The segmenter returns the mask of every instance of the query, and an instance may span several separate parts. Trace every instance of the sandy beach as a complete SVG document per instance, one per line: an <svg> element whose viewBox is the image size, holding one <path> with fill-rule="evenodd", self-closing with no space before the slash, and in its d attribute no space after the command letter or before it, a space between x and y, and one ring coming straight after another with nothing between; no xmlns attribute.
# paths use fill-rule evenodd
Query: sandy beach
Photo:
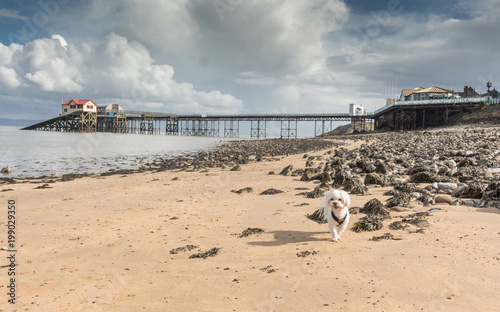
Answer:
<svg viewBox="0 0 500 312"><path fill-rule="evenodd" d="M393 212L380 231L357 233L349 229L365 214L352 214L350 225L339 243L332 242L327 226L305 218L318 208L322 198L307 198L299 193L316 188L317 183L300 181L300 176L285 176L277 174L288 165L304 169L306 161L301 154L271 157L241 165L241 171L217 168L191 172L177 170L82 178L66 182L49 183L48 188L36 189L41 183L2 184L0 195L3 205L0 232L1 247L7 247L7 202L14 199L16 204L16 305L8 304L8 266L0 269L0 311L391 311L496 311L500 303L497 287L500 283L500 210L496 208L478 208L465 205L453 206L443 203L426 206L414 204L402 212ZM413 225L404 230L389 230L388 225L402 216L430 210L429 225L421 232ZM369 199L377 198L384 202L391 196L384 195L392 186L371 187L368 195L351 195L352 207L362 207ZM204 258L190 258L190 256L219 248L215 255ZM239 237L248 228L262 228L262 233ZM371 237L392 233L395 239L372 241ZM259 195L270 187L284 192L273 195ZM7 264L8 251L1 250L2 266ZM238 194L232 191L252 187L253 192ZM321 156L335 148L308 153ZM348 142L349 148L357 147L361 142Z"/></svg>

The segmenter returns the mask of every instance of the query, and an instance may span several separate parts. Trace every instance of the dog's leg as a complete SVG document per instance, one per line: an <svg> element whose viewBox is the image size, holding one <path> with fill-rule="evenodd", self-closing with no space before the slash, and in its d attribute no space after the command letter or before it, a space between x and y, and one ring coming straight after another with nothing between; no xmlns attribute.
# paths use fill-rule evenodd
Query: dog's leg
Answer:
<svg viewBox="0 0 500 312"><path fill-rule="evenodd" d="M339 227L338 236L339 241L341 237L341 236L347 227L348 225L350 216L348 215L347 215L345 220L343 224Z"/></svg>
<svg viewBox="0 0 500 312"><path fill-rule="evenodd" d="M329 230L331 234L332 238L333 241L336 242L339 240L339 236L336 228L330 221L329 223Z"/></svg>

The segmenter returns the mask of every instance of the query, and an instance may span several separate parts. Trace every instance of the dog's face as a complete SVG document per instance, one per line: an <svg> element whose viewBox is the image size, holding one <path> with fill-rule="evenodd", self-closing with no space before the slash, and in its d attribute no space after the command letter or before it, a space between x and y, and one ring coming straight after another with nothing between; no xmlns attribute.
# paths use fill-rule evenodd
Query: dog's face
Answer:
<svg viewBox="0 0 500 312"><path fill-rule="evenodd" d="M324 199L324 203L328 206L333 210L340 210L344 208L346 208L350 206L350 198L348 194L344 191L335 190L331 190L326 193Z"/></svg>

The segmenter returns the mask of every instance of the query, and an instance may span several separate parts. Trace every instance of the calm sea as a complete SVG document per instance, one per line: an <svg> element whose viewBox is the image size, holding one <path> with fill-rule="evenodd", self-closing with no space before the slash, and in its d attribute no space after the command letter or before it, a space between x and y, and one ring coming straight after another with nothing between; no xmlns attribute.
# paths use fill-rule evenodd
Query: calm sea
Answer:
<svg viewBox="0 0 500 312"><path fill-rule="evenodd" d="M83 173L98 173L119 168L140 168L139 160L147 162L159 157L176 156L193 152L211 149L228 139L218 138L157 135L100 133L87 134L38 131L24 131L17 127L0 126L0 169L8 165L13 169L11 175L0 175L4 177L24 177L56 174L58 175L76 172Z"/></svg>

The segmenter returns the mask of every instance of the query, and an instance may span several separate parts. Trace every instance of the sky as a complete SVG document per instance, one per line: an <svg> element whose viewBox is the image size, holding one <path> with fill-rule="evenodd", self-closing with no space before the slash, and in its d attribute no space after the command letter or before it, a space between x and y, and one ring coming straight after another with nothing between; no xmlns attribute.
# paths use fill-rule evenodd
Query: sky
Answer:
<svg viewBox="0 0 500 312"><path fill-rule="evenodd" d="M127 109L185 114L347 113L349 103L363 104L369 112L385 105L385 98L398 97L402 89L436 86L457 91L469 85L481 93L486 92L486 82L491 81L499 90L500 44L500 1L496 0L383 0L177 0L173 1L135 0L1 0L0 5L0 118L41 120L57 116L61 110L61 103L70 99L90 99L99 104L119 103Z"/></svg>

